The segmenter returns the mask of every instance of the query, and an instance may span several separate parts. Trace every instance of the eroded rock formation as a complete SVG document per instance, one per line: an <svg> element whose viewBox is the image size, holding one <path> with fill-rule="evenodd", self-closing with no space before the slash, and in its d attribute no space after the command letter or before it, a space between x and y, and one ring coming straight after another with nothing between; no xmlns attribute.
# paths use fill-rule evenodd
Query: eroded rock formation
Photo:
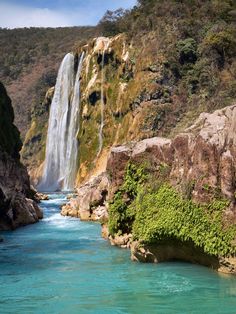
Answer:
<svg viewBox="0 0 236 314"><path fill-rule="evenodd" d="M29 177L26 168L20 163L19 156L19 151L21 148L21 143L18 130L13 124L14 116L10 98L8 97L4 87L0 82L0 127L1 131L0 140L0 230L14 229L20 226L30 224L38 221L42 216L42 212L34 199L34 192L30 187Z"/></svg>

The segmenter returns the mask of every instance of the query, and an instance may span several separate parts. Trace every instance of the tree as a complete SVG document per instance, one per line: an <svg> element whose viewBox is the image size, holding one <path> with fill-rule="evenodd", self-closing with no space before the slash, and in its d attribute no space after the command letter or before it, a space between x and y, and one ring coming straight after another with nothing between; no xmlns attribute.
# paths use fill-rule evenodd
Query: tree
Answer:
<svg viewBox="0 0 236 314"><path fill-rule="evenodd" d="M127 11L121 8L118 9L114 11L112 11L108 10L100 21L98 25L98 27L101 32L104 36L113 36L121 32L122 32L121 23L122 18L124 17L127 12Z"/></svg>

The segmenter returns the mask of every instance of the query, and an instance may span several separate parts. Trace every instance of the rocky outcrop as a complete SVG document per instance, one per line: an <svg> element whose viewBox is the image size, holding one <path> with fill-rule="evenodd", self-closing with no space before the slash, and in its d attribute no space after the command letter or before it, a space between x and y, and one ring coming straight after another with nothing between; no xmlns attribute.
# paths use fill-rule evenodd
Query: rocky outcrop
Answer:
<svg viewBox="0 0 236 314"><path fill-rule="evenodd" d="M209 203L216 198L227 198L230 204L224 215L224 224L236 224L235 195L236 188L235 184L236 162L236 105L215 111L213 114L202 113L194 125L171 140L157 137L135 142L125 145L112 148L108 159L107 170L110 180L109 198L112 198L115 193L123 183L126 166L130 162L137 164L145 164L148 170L154 174L158 174L165 169L169 175L164 179L173 186L186 198L191 199L198 203ZM113 245L117 245L123 247L131 247L132 259L144 262L153 262L157 263L168 260L177 259L200 264L210 267L220 272L236 274L236 258L233 256L229 257L208 255L200 248L191 243L178 242L174 240L148 245L137 242L132 243L132 239L127 240L127 235L114 235L111 237L105 229L104 233Z"/></svg>
<svg viewBox="0 0 236 314"><path fill-rule="evenodd" d="M102 218L102 236L109 240L111 244L124 248L131 248L132 259L144 262L153 262L157 263L168 260L177 259L200 264L210 267L220 272L236 274L236 257L212 256L205 253L202 248L196 247L193 243L174 240L148 245L138 242L132 242L132 234L120 234L110 235L106 221L108 217L107 208L107 200L112 200L116 192L123 184L126 167L129 162L139 165L145 165L147 170L158 177L163 170L167 174L163 179L173 186L185 197L199 203L208 203L217 198L227 198L231 203L224 215L226 225L236 223L235 200L235 193L236 125L236 104L210 114L205 113L201 115L194 125L172 139L157 137L151 138L121 146L113 147L110 152L105 173L92 179L78 189L78 196L62 209L62 214L79 217L83 220L100 220L101 216L99 212L105 204L106 209Z"/></svg>
<svg viewBox="0 0 236 314"><path fill-rule="evenodd" d="M83 185L77 190L77 194L76 198L71 198L68 204L62 207L61 214L65 216L79 217L82 220L86 220L103 221L108 218L107 207L107 201L109 182L106 174L104 173L96 177L91 178L87 183Z"/></svg>
<svg viewBox="0 0 236 314"><path fill-rule="evenodd" d="M34 197L35 192L30 187L29 177L26 168L20 163L19 156L19 151L21 147L19 132L13 124L14 116L10 100L3 85L0 82L0 110L1 114L0 125L1 132L0 141L0 230L14 229L20 226L30 224L38 221L43 215L41 210L38 206Z"/></svg>
<svg viewBox="0 0 236 314"><path fill-rule="evenodd" d="M235 176L236 166L235 168L236 152L235 146L236 140L236 105L215 111L211 114L203 113L192 127L186 130L186 134L180 134L173 140L172 145L174 149L174 160L171 172L171 176L173 185L178 185L182 182L186 184L192 182L193 189L191 195L195 201L210 201L212 196L220 193L229 199L234 210L235 206Z"/></svg>
<svg viewBox="0 0 236 314"><path fill-rule="evenodd" d="M157 137L148 139L122 146L112 148L108 161L107 168L111 182L110 190L112 195L122 183L126 165L130 161L136 163L140 163L145 162L152 171L157 172L164 166L169 168L169 182L187 196L198 202L209 202L213 197L222 195L231 201L231 211L235 212L235 200L236 146L236 105L215 111L211 114L203 113L192 127L188 129L171 140Z"/></svg>
<svg viewBox="0 0 236 314"><path fill-rule="evenodd" d="M110 198L111 198L123 182L126 167L129 162L141 163L145 162L147 164L151 167L153 171L158 171L159 166L164 164L170 166L172 162L173 158L173 149L171 144L171 140L158 137L143 140L139 142L132 142L127 145L120 146L112 148L110 154L107 165L107 172L109 175L111 183L110 186Z"/></svg>
<svg viewBox="0 0 236 314"><path fill-rule="evenodd" d="M155 244L151 245L141 245L137 242L133 242L131 246L131 259L135 261L146 263L159 263L164 261L179 260L189 262L206 266L211 268L219 272L225 273L232 274L236 275L236 258L218 257L212 255L208 255L200 248L196 248L193 243L187 242L178 242L173 240L169 240L164 243Z"/></svg>

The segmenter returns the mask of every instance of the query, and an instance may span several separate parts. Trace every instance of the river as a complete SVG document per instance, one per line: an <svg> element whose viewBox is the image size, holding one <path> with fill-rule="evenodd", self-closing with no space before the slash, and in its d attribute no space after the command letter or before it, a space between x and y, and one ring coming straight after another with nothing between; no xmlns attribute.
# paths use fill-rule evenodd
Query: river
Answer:
<svg viewBox="0 0 236 314"><path fill-rule="evenodd" d="M149 314L155 313L166 314L213 314L236 314L236 278L232 276L220 275L207 268L190 264L178 262L163 263L158 265L137 263L130 261L130 251L113 247L100 236L100 224L81 222L77 219L60 216L60 205L66 202L65 195L59 194L50 194L50 201L42 201L41 206L44 210L44 219L37 224L24 227L12 232L1 232L0 236L4 238L4 242L0 243L0 314L38 313L47 314L51 313L70 314L78 313L113 314L120 313Z"/></svg>

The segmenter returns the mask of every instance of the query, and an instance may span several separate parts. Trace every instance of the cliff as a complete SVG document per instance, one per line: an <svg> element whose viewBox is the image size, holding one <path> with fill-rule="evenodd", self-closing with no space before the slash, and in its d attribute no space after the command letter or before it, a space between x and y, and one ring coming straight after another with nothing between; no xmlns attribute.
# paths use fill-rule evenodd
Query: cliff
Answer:
<svg viewBox="0 0 236 314"><path fill-rule="evenodd" d="M151 138L112 148L110 152L106 169L106 174L99 178L95 178L78 189L78 198L73 200L62 210L62 214L74 216L89 220L99 220L103 223L108 224L108 230L102 230L113 244L123 247L132 247L132 259L147 262L158 262L174 259L179 259L202 264L223 272L236 273L235 244L236 237L235 166L236 153L235 148L235 123L236 105L215 111L213 114L203 113L193 125L171 140L159 137ZM98 214L102 207L108 209L100 218Z"/></svg>
<svg viewBox="0 0 236 314"><path fill-rule="evenodd" d="M34 194L30 187L29 177L26 168L20 163L19 154L22 144L20 140L20 135L18 130L13 123L14 119L14 115L11 101L6 92L4 86L0 82L0 164L0 230L14 229L20 226L36 222L42 217L42 213L35 201L33 200Z"/></svg>
<svg viewBox="0 0 236 314"><path fill-rule="evenodd" d="M82 51L84 56L80 78L80 122L78 135L79 149L78 162L79 166L76 185L86 181L91 175L98 174L104 171L109 149L114 145L121 145L130 141L159 136L170 138L183 131L194 122L202 112L211 112L233 104L235 97L235 29L232 19L232 11L235 4L222 5L216 1L199 2L194 1L191 9L188 1L178 2L163 2L147 1L124 16L121 24L133 23L124 33L109 37L100 37L89 40L86 45L78 45L73 51L75 58L75 68ZM32 132L27 138L27 142L34 138L37 132ZM26 160L27 166L31 164L31 157ZM27 152L32 155L35 148L31 148ZM199 28L199 24L207 25L205 29ZM41 106L39 103L35 109L36 113ZM152 26L148 24L149 18L152 22ZM42 154L45 149L42 142ZM181 11L181 19L177 15ZM187 29L183 24L190 25ZM143 24L144 30L140 29Z"/></svg>

